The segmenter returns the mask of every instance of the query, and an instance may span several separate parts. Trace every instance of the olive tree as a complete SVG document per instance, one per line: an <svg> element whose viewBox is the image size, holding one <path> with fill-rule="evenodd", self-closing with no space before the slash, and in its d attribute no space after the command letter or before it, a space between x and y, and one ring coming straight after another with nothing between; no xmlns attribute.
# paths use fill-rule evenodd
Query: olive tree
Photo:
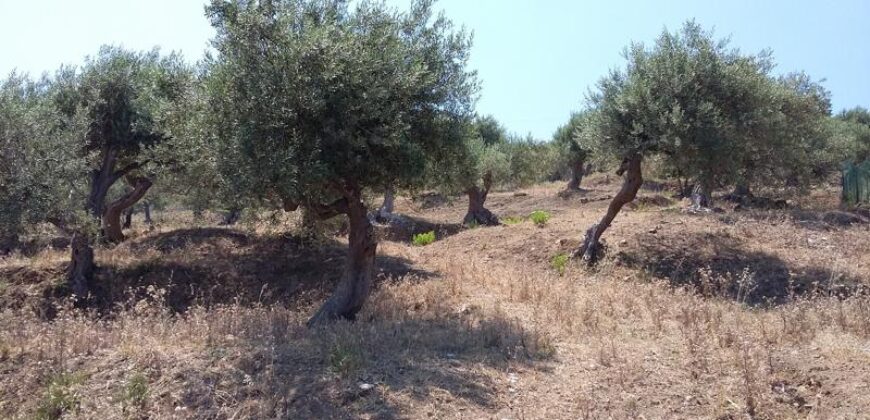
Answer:
<svg viewBox="0 0 870 420"><path fill-rule="evenodd" d="M588 111L579 113L573 113L567 123L559 127L554 134L552 139L554 146L558 148L563 160L559 166L564 166L570 173L570 178L566 188L567 191L578 191L585 171L585 165L590 151L585 149L575 140L575 136L582 129L582 125L588 115Z"/></svg>
<svg viewBox="0 0 870 420"><path fill-rule="evenodd" d="M37 223L81 216L83 205L79 192L84 190L85 184L81 176L86 170L86 159L77 150L79 136L85 125L81 119L65 118L54 105L60 97L58 89L48 77L35 81L25 76L13 74L0 84L0 233L0 251L7 252L18 244L18 236ZM73 75L67 68L58 73L58 78L67 79Z"/></svg>
<svg viewBox="0 0 870 420"><path fill-rule="evenodd" d="M838 166L845 161L851 161L858 163L870 160L870 111L860 106L849 110L843 110L834 118L830 120L828 125L829 145L833 150L837 152L835 164Z"/></svg>
<svg viewBox="0 0 870 420"><path fill-rule="evenodd" d="M3 188L4 208L15 209L9 203L19 197L23 211L11 211L12 217L27 223L51 222L70 237L71 260L67 270L67 281L73 293L80 297L87 295L95 268L93 244L100 236L100 227L107 240L122 240L120 217L123 211L140 199L152 184L150 178L157 160L152 152L157 145L171 138L171 132L166 128L172 113L171 101L183 93L182 87L186 72L179 56L161 57L158 52L136 53L113 47L103 47L95 57L87 59L81 68L64 67L54 77L32 82L13 77L3 85L3 176L13 180L13 188ZM128 190L107 201L111 191L123 179L130 184Z"/></svg>
<svg viewBox="0 0 870 420"><path fill-rule="evenodd" d="M214 145L227 162L218 165L228 178L237 179L237 190L264 202L282 202L288 211L301 206L322 219L344 214L349 220L349 245L345 271L334 292L310 320L311 326L339 318L354 319L370 293L377 245L364 199L366 189L380 189L389 183L398 188L418 184L427 160L438 150L463 141L452 127L469 121L477 88L476 75L466 68L471 38L442 16L432 17L432 1L415 1L408 12L395 11L379 3L361 2L352 7L348 1L271 1L213 0L206 11L218 33L213 43L217 55L209 60L208 88Z"/></svg>
<svg viewBox="0 0 870 420"><path fill-rule="evenodd" d="M769 74L773 66L769 51L754 55L746 55L728 47L728 40L717 40L693 22L687 22L678 33L664 32L651 48L635 43L624 52L628 62L624 70L615 70L599 82L589 99L594 110L579 136L580 143L593 150L611 153L622 162L617 173L625 176L622 188L612 200L604 217L587 230L584 242L575 253L591 263L596 258L600 238L623 206L634 199L642 183L641 163L644 157L657 155L695 180L694 206L710 206L712 188L739 182L741 178L755 173L755 169L743 170L749 163L758 164L763 162L754 155L769 157L777 152L787 156L792 150L799 150L800 130L791 130L783 135L778 130L786 126L799 127L804 120L813 125L822 112L808 107L799 113L791 112L792 101L815 100L798 89L788 89ZM773 163L781 163L785 159L777 158Z"/></svg>

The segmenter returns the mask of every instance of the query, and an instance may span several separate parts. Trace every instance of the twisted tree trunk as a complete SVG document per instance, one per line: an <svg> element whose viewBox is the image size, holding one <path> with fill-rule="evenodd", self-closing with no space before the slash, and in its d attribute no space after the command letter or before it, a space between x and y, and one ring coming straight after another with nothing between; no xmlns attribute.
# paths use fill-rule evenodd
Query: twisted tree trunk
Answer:
<svg viewBox="0 0 870 420"><path fill-rule="evenodd" d="M133 185L133 189L125 194L117 200L111 203L107 206L103 216L103 229L107 240L114 243L122 242L125 238L122 230L121 215L124 211L137 203L147 192L153 184L148 178L141 177L130 180Z"/></svg>
<svg viewBox="0 0 870 420"><path fill-rule="evenodd" d="M309 327L341 319L354 320L370 293L373 279L377 244L373 227L368 217L367 209L362 200L361 191L355 189L347 192L346 198L321 209L314 209L320 218L327 218L343 213L347 214L350 226L349 233L348 253L345 270L342 278L331 296L314 315L308 322Z"/></svg>
<svg viewBox="0 0 870 420"><path fill-rule="evenodd" d="M583 159L575 159L571 164L571 178L567 186L567 190L574 191L580 190L580 185L585 172L584 163Z"/></svg>
<svg viewBox="0 0 870 420"><path fill-rule="evenodd" d="M378 210L378 214L377 215L379 219L386 219L392 214L394 210L395 194L395 188L391 185L387 185L385 189L383 202L381 206Z"/></svg>
<svg viewBox="0 0 870 420"><path fill-rule="evenodd" d="M709 183L702 180L695 184L691 197L692 207L694 209L710 208L713 203L712 197L710 191Z"/></svg>
<svg viewBox="0 0 870 420"><path fill-rule="evenodd" d="M150 200L144 202L143 206L144 214L144 222L153 228L153 221L151 215L151 210L152 206Z"/></svg>
<svg viewBox="0 0 870 420"><path fill-rule="evenodd" d="M134 213L135 206L130 206L124 213L124 220L123 227L124 229L128 229L132 227L132 217Z"/></svg>
<svg viewBox="0 0 870 420"><path fill-rule="evenodd" d="M89 240L85 235L78 233L73 233L71 241L71 256L69 265L67 266L66 275L68 284L72 293L80 300L87 297L88 293L95 269L94 258L94 251Z"/></svg>
<svg viewBox="0 0 870 420"><path fill-rule="evenodd" d="M614 219L623 206L634 199L643 182L641 168L642 157L636 155L628 158L624 159L617 173L621 177L624 173L624 179L623 184L620 190L612 200L605 215L598 223L591 226L586 232L584 240L581 246L571 254L572 258L582 256L583 260L591 265L595 263L598 257L600 245L600 239L602 235L611 224Z"/></svg>
<svg viewBox="0 0 870 420"><path fill-rule="evenodd" d="M469 200L468 210L463 220L463 224L468 225L498 225L500 220L489 210L485 206L485 202L489 191L492 185L492 175L488 171L483 178L483 189L480 188L475 185L466 190Z"/></svg>

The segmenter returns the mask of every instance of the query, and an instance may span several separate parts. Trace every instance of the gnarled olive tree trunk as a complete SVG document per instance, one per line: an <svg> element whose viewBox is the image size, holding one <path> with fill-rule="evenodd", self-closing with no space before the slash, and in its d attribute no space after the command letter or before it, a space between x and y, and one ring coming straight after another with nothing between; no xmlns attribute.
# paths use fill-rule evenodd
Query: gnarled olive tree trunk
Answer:
<svg viewBox="0 0 870 420"><path fill-rule="evenodd" d="M153 221L151 213L152 208L152 204L150 200L144 202L143 206L144 218L144 222L153 228Z"/></svg>
<svg viewBox="0 0 870 420"><path fill-rule="evenodd" d="M127 209L124 213L124 218L123 227L124 229L128 229L132 227L132 218L134 213L135 207L136 206L131 206L131 207Z"/></svg>
<svg viewBox="0 0 870 420"><path fill-rule="evenodd" d="M392 214L394 210L395 196L395 188L391 185L387 185L385 189L383 202L381 206L378 210L378 217L382 219L386 219Z"/></svg>
<svg viewBox="0 0 870 420"><path fill-rule="evenodd" d="M117 200L107 205L103 217L103 230L107 240L114 243L118 243L123 241L125 237L122 231L121 215L129 208L136 204L147 192L153 184L148 178L141 177L130 180L134 188L125 194Z"/></svg>
<svg viewBox="0 0 870 420"><path fill-rule="evenodd" d="M571 163L571 178L568 183L567 190L576 191L580 190L580 185L583 177L585 173L584 163L584 159L574 159Z"/></svg>
<svg viewBox="0 0 870 420"><path fill-rule="evenodd" d="M618 193L614 197L609 205L606 213L602 219L596 224L592 225L586 232L584 240L581 246L572 253L572 257L582 256L583 260L591 265L595 263L600 245L599 241L605 230L609 227L616 216L623 206L634 199L643 182L641 168L642 157L636 155L624 159L617 173L617 174L624 177L623 185Z"/></svg>
<svg viewBox="0 0 870 420"><path fill-rule="evenodd" d="M700 181L693 187L691 198L692 204L692 209L711 208L713 203L712 197L710 192L711 190L708 182Z"/></svg>
<svg viewBox="0 0 870 420"><path fill-rule="evenodd" d="M94 250L87 236L79 233L73 233L70 246L71 252L70 264L67 267L66 272L67 282L72 293L79 299L85 298L88 294L95 269L94 258Z"/></svg>
<svg viewBox="0 0 870 420"><path fill-rule="evenodd" d="M498 225L500 220L489 210L485 206L485 202L492 185L492 174L488 172L483 175L483 189L475 185L466 190L469 200L468 210L463 220L463 224L468 225Z"/></svg>
<svg viewBox="0 0 870 420"><path fill-rule="evenodd" d="M373 281L377 243L372 225L368 217L368 211L362 200L361 191L355 189L347 192L345 198L336 202L329 206L315 210L320 218L327 218L343 213L348 216L349 224L348 254L344 273L331 297L327 300L308 322L309 327L341 319L354 320L356 316L369 296Z"/></svg>

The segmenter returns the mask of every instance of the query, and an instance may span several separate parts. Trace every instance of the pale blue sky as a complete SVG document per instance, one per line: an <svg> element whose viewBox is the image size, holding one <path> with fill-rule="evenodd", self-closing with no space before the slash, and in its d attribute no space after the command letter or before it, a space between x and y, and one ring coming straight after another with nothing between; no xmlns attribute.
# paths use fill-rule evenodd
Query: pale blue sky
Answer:
<svg viewBox="0 0 870 420"><path fill-rule="evenodd" d="M685 19L694 18L706 28L715 28L718 36L732 36L733 45L749 53L772 47L781 72L804 70L815 78L827 78L825 86L832 91L834 110L860 105L870 108L870 0L811 1L807 0L668 1L490 0L441 0L436 7L444 10L450 18L476 32L471 65L479 71L484 86L477 109L484 114L493 114L511 131L547 139L572 111L582 107L587 89L611 67L622 65L621 50L631 41L650 42L665 27L676 30ZM75 64L107 42L131 48L148 49L156 45L167 51L180 49L192 62L201 57L212 32L203 14L203 0L0 0L0 74L5 75L15 68L35 75L56 69L61 63ZM405 7L410 0L388 0L390 4Z"/></svg>

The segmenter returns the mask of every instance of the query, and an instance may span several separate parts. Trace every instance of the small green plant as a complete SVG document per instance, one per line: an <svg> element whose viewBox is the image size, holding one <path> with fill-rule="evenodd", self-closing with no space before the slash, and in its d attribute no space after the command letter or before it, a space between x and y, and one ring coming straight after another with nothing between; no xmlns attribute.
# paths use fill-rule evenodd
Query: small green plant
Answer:
<svg viewBox="0 0 870 420"><path fill-rule="evenodd" d="M540 227L545 225L547 223L551 216L548 212L540 210L536 210L529 215L529 219L532 220L535 225Z"/></svg>
<svg viewBox="0 0 870 420"><path fill-rule="evenodd" d="M147 378L141 373L137 372L128 379L120 399L124 410L125 411L142 408L146 400L148 393L148 385Z"/></svg>
<svg viewBox="0 0 870 420"><path fill-rule="evenodd" d="M413 235L412 240L412 244L416 246L424 246L433 243L436 239L434 230L427 232Z"/></svg>
<svg viewBox="0 0 870 420"><path fill-rule="evenodd" d="M563 275L566 269L567 264L569 260L569 256L563 252L552 257L550 262L553 269L557 271L561 275Z"/></svg>
<svg viewBox="0 0 870 420"><path fill-rule="evenodd" d="M514 225L523 223L526 220L522 217L516 216L510 216L502 219L502 222L507 225Z"/></svg>
<svg viewBox="0 0 870 420"><path fill-rule="evenodd" d="M330 348L328 356L328 363L330 371L340 375L346 377L360 369L363 365L364 361L364 356L358 344L343 340L337 340Z"/></svg>
<svg viewBox="0 0 870 420"><path fill-rule="evenodd" d="M78 392L73 388L83 380L83 376L66 373L59 373L49 377L46 391L38 405L35 418L42 420L52 420L61 418L65 413L76 410L79 406L80 402L80 397Z"/></svg>

